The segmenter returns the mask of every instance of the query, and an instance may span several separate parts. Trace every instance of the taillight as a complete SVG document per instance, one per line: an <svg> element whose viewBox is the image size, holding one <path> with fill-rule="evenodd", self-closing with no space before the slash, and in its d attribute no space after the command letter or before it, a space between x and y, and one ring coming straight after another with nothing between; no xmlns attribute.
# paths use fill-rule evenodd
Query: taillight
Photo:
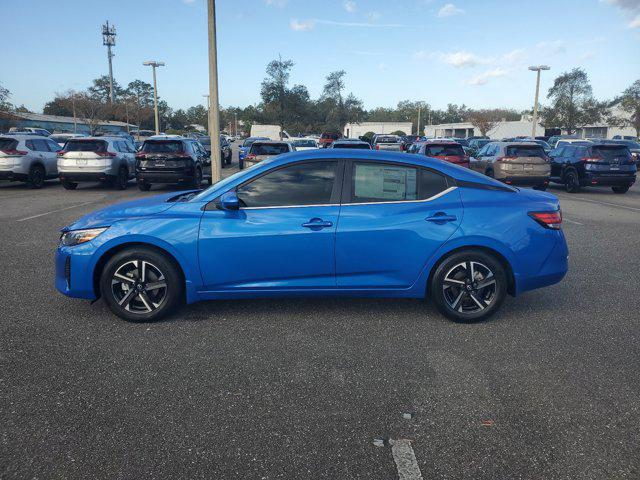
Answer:
<svg viewBox="0 0 640 480"><path fill-rule="evenodd" d="M246 159L252 159L256 158L256 155L254 154L248 154L246 157Z"/></svg>
<svg viewBox="0 0 640 480"><path fill-rule="evenodd" d="M137 153L135 156L135 157L137 160L141 160L146 159L146 154L144 153Z"/></svg>
<svg viewBox="0 0 640 480"><path fill-rule="evenodd" d="M549 229L559 230L561 228L562 218L561 210L550 212L529 212L529 216L542 226Z"/></svg>
<svg viewBox="0 0 640 480"><path fill-rule="evenodd" d="M105 151L103 152L96 152L95 151L96 155L103 157L116 157L116 154L111 152Z"/></svg>
<svg viewBox="0 0 640 480"><path fill-rule="evenodd" d="M402 151L406 151L406 148L404 144L401 144L400 146L400 150Z"/></svg>
<svg viewBox="0 0 640 480"><path fill-rule="evenodd" d="M597 157L582 157L580 160L587 163L597 163L603 160L603 157L599 156L595 156Z"/></svg>
<svg viewBox="0 0 640 480"><path fill-rule="evenodd" d="M380 150L380 145L378 144L376 144L376 150Z"/></svg>
<svg viewBox="0 0 640 480"><path fill-rule="evenodd" d="M27 155L28 153L29 152L25 151L14 149L8 149L4 150L0 150L7 155L18 155L22 156L23 155Z"/></svg>
<svg viewBox="0 0 640 480"><path fill-rule="evenodd" d="M503 157L498 157L496 160L497 162L513 160L515 160L519 157L513 156L507 156Z"/></svg>
<svg viewBox="0 0 640 480"><path fill-rule="evenodd" d="M59 157L63 157L67 152L63 150L59 151L57 153L58 158Z"/></svg>

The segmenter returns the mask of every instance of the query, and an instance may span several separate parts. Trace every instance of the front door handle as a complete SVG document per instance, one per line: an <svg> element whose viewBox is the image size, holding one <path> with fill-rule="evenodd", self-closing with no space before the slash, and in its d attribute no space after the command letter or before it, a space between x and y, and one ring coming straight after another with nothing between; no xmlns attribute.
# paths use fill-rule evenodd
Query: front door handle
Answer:
<svg viewBox="0 0 640 480"><path fill-rule="evenodd" d="M333 223L330 221L325 221L320 218L312 218L310 221L302 224L302 227L309 228L313 230L319 230L323 228L333 227Z"/></svg>
<svg viewBox="0 0 640 480"><path fill-rule="evenodd" d="M440 223L453 222L457 220L457 217L454 215L449 215L443 212L438 212L433 215L429 217L426 218L426 222L427 221L435 223Z"/></svg>

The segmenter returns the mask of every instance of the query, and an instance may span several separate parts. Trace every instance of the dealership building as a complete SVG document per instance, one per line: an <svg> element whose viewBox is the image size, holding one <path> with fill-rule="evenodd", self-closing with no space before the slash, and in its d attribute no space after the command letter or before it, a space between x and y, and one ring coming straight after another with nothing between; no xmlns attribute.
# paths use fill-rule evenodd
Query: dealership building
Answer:
<svg viewBox="0 0 640 480"><path fill-rule="evenodd" d="M52 133L90 133L90 127L85 121L80 118L62 116L31 113L27 113L11 112L10 114L0 117L0 131L6 131L11 127L15 127L22 128L27 127L42 128L47 130ZM97 120L97 130L101 133L111 133L126 132L130 129L138 129L135 125L117 121Z"/></svg>
<svg viewBox="0 0 640 480"><path fill-rule="evenodd" d="M376 134L390 134L397 131L400 131L411 135L413 126L411 122L363 122L359 123L347 123L342 134L348 138L359 138L369 132L372 132Z"/></svg>

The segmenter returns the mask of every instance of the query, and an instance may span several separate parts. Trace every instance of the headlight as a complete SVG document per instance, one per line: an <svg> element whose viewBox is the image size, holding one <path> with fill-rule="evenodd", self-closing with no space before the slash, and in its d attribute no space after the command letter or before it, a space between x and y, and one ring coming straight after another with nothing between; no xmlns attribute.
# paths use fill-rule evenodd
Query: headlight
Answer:
<svg viewBox="0 0 640 480"><path fill-rule="evenodd" d="M94 228L90 229L74 230L65 232L61 235L60 242L60 246L73 246L81 244L90 241L105 231L108 227L102 228Z"/></svg>

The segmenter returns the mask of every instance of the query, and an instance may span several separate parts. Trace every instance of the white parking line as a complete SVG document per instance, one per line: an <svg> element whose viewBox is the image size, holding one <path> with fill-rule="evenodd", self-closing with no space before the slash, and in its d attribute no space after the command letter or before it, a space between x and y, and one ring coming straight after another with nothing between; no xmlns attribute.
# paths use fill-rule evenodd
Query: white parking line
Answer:
<svg viewBox="0 0 640 480"><path fill-rule="evenodd" d="M402 439L396 440L390 439L389 444L391 445L393 458L398 471L399 480L423 480L410 440L406 439Z"/></svg>
<svg viewBox="0 0 640 480"><path fill-rule="evenodd" d="M94 203L96 202L94 201L89 201L91 202L86 202L51 211L43 213L16 220L17 222L21 222L37 218L54 213L55 213L87 205Z"/></svg>
<svg viewBox="0 0 640 480"><path fill-rule="evenodd" d="M563 217L563 221L565 221L573 224L580 225L584 225L584 224L579 222L568 219L565 217Z"/></svg>
<svg viewBox="0 0 640 480"><path fill-rule="evenodd" d="M571 197L563 195L556 195L563 199L581 201L597 204L617 207L634 211L640 212L640 208L631 207L624 205L617 204L613 203L587 199L575 197Z"/></svg>

